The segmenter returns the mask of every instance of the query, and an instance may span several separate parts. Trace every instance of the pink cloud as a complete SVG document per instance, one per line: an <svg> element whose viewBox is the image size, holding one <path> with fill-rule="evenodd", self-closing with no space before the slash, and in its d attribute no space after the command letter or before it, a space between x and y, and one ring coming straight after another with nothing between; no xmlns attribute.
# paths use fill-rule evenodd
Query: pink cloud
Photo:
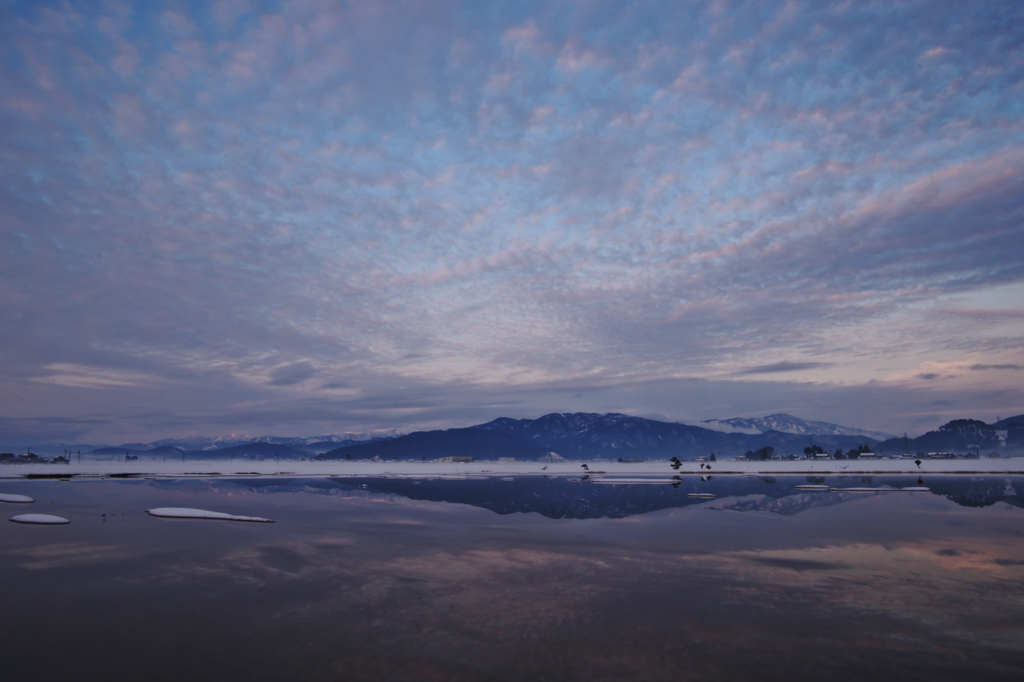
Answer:
<svg viewBox="0 0 1024 682"><path fill-rule="evenodd" d="M532 17L521 24L508 29L503 33L503 42L512 47L515 53L520 54L536 53L546 51L541 32Z"/></svg>

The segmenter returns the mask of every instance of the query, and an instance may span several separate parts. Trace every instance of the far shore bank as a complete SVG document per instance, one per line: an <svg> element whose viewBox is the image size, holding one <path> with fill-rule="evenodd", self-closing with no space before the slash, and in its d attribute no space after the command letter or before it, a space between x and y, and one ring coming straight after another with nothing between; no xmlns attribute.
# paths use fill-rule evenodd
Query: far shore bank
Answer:
<svg viewBox="0 0 1024 682"><path fill-rule="evenodd" d="M550 476L588 477L591 481L606 476L639 478L638 482L671 482L674 476L720 476L724 475L767 476L779 475L808 476L887 475L1024 475L1024 457L922 460L920 465L909 459L846 460L721 461L706 463L686 461L676 471L668 461L621 462L598 460L554 462L519 461L511 462L479 461L460 463L429 461L372 461L248 460L243 461L207 460L164 462L142 461L94 461L64 464L12 464L0 466L0 479L102 479L111 478L265 476L314 477L379 477L383 476L457 478L472 476L496 477L537 475Z"/></svg>

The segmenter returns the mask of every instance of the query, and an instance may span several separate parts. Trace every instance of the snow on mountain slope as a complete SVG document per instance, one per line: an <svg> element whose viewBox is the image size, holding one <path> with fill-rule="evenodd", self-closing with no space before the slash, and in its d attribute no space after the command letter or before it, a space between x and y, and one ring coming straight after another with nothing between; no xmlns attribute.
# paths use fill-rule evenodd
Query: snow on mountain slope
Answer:
<svg viewBox="0 0 1024 682"><path fill-rule="evenodd" d="M739 418L706 420L699 422L698 426L727 433L741 433L753 435L773 431L802 435L837 435L864 436L879 440L885 440L894 436L880 432L864 429L843 426L826 422L805 420L783 413L779 413L759 418Z"/></svg>

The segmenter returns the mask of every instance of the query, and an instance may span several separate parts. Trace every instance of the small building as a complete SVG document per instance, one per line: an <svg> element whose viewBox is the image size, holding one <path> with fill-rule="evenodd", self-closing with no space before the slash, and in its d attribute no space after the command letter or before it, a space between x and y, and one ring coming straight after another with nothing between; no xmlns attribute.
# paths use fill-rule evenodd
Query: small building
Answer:
<svg viewBox="0 0 1024 682"><path fill-rule="evenodd" d="M516 461L514 457L499 457L498 460L499 463L512 463Z"/></svg>
<svg viewBox="0 0 1024 682"><path fill-rule="evenodd" d="M993 459L997 459L1001 458L1001 454L996 452L992 452L986 457Z"/></svg>
<svg viewBox="0 0 1024 682"><path fill-rule="evenodd" d="M450 456L446 457L442 457L437 461L444 463L471 463L475 461L475 458L471 456Z"/></svg>
<svg viewBox="0 0 1024 682"><path fill-rule="evenodd" d="M862 452L860 453L859 454L859 458L863 459L864 458L877 458L878 456L876 453L872 452Z"/></svg>

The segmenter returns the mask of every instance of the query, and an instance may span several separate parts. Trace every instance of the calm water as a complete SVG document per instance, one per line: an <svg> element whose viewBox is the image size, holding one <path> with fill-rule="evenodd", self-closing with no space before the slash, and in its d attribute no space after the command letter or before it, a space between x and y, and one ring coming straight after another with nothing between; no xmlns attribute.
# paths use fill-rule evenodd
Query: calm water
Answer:
<svg viewBox="0 0 1024 682"><path fill-rule="evenodd" d="M823 679L1020 680L1024 674L1024 511L1016 493L1024 479L935 477L921 481L934 492L869 494L801 491L804 477L687 479L679 486L607 485L527 477L509 481L418 481L386 479L267 479L152 481L2 481L0 492L31 495L35 505L0 505L8 517L27 512L60 514L73 521L69 526L37 527L0 523L1 635L4 679L57 679L99 670L109 680L540 680ZM150 518L145 508L183 506L276 519L273 525ZM917 485L916 476L816 480L835 487ZM717 494L714 500L686 497L692 491Z"/></svg>

